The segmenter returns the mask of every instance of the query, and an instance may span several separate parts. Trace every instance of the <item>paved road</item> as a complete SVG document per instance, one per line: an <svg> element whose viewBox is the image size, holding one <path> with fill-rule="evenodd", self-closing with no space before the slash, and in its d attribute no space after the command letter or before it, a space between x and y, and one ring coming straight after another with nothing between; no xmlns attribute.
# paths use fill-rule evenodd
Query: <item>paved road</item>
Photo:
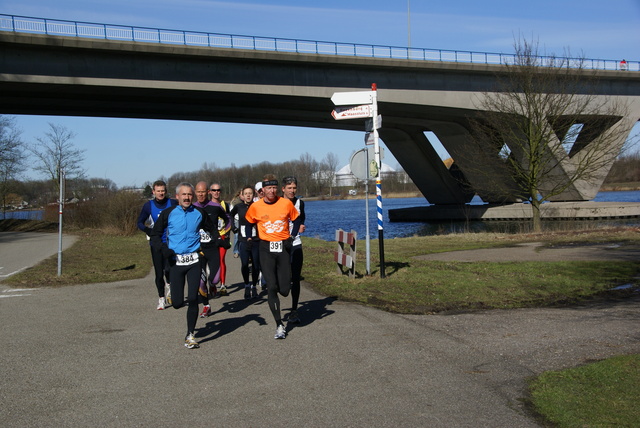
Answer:
<svg viewBox="0 0 640 428"><path fill-rule="evenodd" d="M49 256L57 254L59 243L59 235L56 233L44 233L34 232L30 233L12 232L0 232L0 280L12 275L36 264ZM76 236L63 235L62 246L63 251L75 242Z"/></svg>
<svg viewBox="0 0 640 428"><path fill-rule="evenodd" d="M198 321L200 349L188 350L181 345L185 332L185 309L157 311L152 278L114 283L32 290L31 295L0 299L2 330L0 394L4 426L174 426L179 425L245 427L318 427L331 426L530 427L539 426L522 405L528 377L550 369L559 369L622 353L640 352L640 298L575 308L514 310L428 316L396 315L318 295L305 287L301 296L303 324L291 329L286 341L273 340L275 327L264 297L247 303L242 298L238 260L228 256L232 294L213 301L214 315Z"/></svg>

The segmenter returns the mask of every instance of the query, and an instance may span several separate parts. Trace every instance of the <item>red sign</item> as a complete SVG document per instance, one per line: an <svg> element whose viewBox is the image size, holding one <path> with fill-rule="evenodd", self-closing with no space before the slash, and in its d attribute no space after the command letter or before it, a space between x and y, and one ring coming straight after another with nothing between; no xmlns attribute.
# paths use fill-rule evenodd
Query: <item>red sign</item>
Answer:
<svg viewBox="0 0 640 428"><path fill-rule="evenodd" d="M372 110L371 105L359 105L357 106L336 107L331 113L333 118L337 120L372 117Z"/></svg>

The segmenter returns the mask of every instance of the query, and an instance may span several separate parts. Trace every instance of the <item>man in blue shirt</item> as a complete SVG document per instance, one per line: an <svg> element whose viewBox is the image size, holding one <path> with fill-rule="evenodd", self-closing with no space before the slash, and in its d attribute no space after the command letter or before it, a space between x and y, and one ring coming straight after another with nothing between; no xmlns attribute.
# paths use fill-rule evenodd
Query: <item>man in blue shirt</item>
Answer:
<svg viewBox="0 0 640 428"><path fill-rule="evenodd" d="M185 305L184 296L185 279L187 284L187 334L185 338L185 347L191 349L200 347L195 338L195 328L198 316L198 292L201 270L200 254L201 248L201 230L213 235L217 232L217 226L202 209L193 205L194 189L191 184L183 182L176 187L176 197L178 205L162 211L151 232L151 245L155 248L161 248L162 253L169 259L170 269L170 284L172 299L172 305L176 310ZM161 238L166 234L165 243Z"/></svg>
<svg viewBox="0 0 640 428"><path fill-rule="evenodd" d="M146 233L148 239L150 239L151 230L160 214L163 210L177 204L175 200L166 197L166 184L163 180L158 180L153 183L152 189L153 199L146 202L143 206L137 221L137 225L140 230ZM155 276L155 283L159 297L157 310L163 310L167 304L171 304L169 284L169 268L167 260L164 258L159 248L150 247ZM161 240L166 241L166 236L163 236Z"/></svg>

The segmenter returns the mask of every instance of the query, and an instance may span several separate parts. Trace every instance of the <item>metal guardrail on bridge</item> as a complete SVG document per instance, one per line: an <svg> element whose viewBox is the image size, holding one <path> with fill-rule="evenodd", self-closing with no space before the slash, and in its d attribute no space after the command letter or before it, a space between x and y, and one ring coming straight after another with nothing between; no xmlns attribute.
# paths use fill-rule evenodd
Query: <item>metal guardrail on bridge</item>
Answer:
<svg viewBox="0 0 640 428"><path fill-rule="evenodd" d="M515 61L517 55L511 54L389 46L290 39L162 29L39 18L0 14L0 31L6 31L86 38L93 38L139 42L256 50L364 57L385 58L430 61L493 64L509 64ZM618 60L571 58L565 58L557 63L570 67L580 65L584 68L604 70L622 70L640 71L640 61L627 61L626 67ZM549 56L540 56L541 63L546 64L557 58Z"/></svg>

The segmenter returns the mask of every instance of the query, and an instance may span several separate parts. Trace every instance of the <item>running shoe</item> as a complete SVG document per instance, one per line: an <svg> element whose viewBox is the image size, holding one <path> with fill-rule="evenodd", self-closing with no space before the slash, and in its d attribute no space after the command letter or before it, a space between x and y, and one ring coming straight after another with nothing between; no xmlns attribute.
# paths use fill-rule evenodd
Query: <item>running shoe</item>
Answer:
<svg viewBox="0 0 640 428"><path fill-rule="evenodd" d="M205 318L211 315L211 306L209 305L205 305L204 304L203 309L200 315L200 318Z"/></svg>
<svg viewBox="0 0 640 428"><path fill-rule="evenodd" d="M292 323L296 323L296 324L301 322L297 310L292 310L289 315L288 318L288 322Z"/></svg>
<svg viewBox="0 0 640 428"><path fill-rule="evenodd" d="M251 298L251 290L249 286L245 286L244 293L244 299L246 300L250 300Z"/></svg>
<svg viewBox="0 0 640 428"><path fill-rule="evenodd" d="M219 297L219 295L217 289L215 285L211 284L209 287L209 298L215 298Z"/></svg>
<svg viewBox="0 0 640 428"><path fill-rule="evenodd" d="M171 292L170 285L169 283L165 283L165 296L166 304L168 305L172 305Z"/></svg>
<svg viewBox="0 0 640 428"><path fill-rule="evenodd" d="M285 339L286 337L286 333L284 325L278 325L274 338L277 339Z"/></svg>
<svg viewBox="0 0 640 428"><path fill-rule="evenodd" d="M227 296L228 294L228 292L226 286L223 284L221 284L219 289L218 289L220 296Z"/></svg>
<svg viewBox="0 0 640 428"><path fill-rule="evenodd" d="M256 297L257 299L258 295L256 286L251 286L251 297L255 299Z"/></svg>
<svg viewBox="0 0 640 428"><path fill-rule="evenodd" d="M185 338L185 344L184 344L188 349L192 349L199 348L199 344L198 343L195 339L195 335L193 333L189 333Z"/></svg>
<svg viewBox="0 0 640 428"><path fill-rule="evenodd" d="M161 310L165 309L165 299L164 297L160 297L158 301L157 310Z"/></svg>

